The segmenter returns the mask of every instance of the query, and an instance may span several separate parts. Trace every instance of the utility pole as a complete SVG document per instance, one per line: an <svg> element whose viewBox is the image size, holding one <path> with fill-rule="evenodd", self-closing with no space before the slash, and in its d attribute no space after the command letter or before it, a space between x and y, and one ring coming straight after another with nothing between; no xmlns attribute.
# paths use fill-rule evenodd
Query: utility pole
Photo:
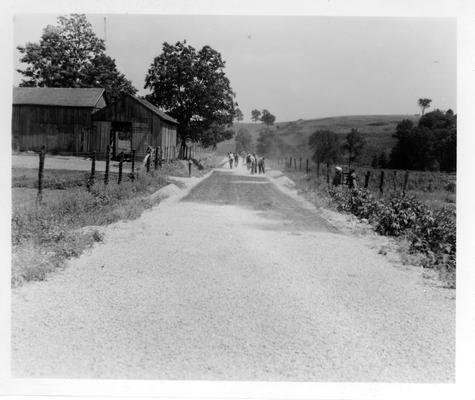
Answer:
<svg viewBox="0 0 475 400"><path fill-rule="evenodd" d="M108 41L107 40L107 32L106 21L106 17L104 17L104 42Z"/></svg>

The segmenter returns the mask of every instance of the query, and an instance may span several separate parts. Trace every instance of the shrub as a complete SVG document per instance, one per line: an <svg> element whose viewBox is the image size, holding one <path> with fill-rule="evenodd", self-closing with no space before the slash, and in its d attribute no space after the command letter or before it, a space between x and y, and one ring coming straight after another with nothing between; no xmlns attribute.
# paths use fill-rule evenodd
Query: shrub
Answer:
<svg viewBox="0 0 475 400"><path fill-rule="evenodd" d="M451 288L455 286L455 279L456 261L455 257L456 247L456 235L455 210L444 208L434 212L427 206L413 197L394 194L387 199L375 199L369 192L359 189L350 190L330 188L328 192L335 202L339 211L345 211L353 214L358 217L367 219L374 227L378 233L390 236L399 236L404 235L409 238L411 245L411 251L421 253L426 256L422 266L437 268Z"/></svg>

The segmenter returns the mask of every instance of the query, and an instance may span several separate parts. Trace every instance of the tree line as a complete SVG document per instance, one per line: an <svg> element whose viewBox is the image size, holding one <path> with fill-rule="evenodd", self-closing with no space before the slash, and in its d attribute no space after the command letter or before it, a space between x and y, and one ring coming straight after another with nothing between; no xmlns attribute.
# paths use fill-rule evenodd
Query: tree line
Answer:
<svg viewBox="0 0 475 400"><path fill-rule="evenodd" d="M428 113L423 113L430 103L431 99L421 99L425 100L421 106L422 110L422 115L416 126L411 120L403 120L398 123L394 136L397 140L388 157L384 151L379 156L375 154L371 163L374 168L382 168L454 172L456 168L456 116L452 110L444 112L437 109ZM365 136L356 129L352 129L345 137L342 143L341 136L330 130L318 130L311 135L308 143L313 154L313 158L318 168L322 162L328 165L339 163L346 159L349 169L351 164L360 160L366 145Z"/></svg>

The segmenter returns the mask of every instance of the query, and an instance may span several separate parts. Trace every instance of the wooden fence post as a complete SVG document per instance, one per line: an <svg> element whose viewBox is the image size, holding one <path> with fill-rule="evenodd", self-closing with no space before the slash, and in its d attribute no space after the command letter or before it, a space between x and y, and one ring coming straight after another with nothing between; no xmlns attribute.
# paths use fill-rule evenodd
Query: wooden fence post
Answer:
<svg viewBox="0 0 475 400"><path fill-rule="evenodd" d="M330 186L330 172L329 163L327 163L326 166L326 174L327 186Z"/></svg>
<svg viewBox="0 0 475 400"><path fill-rule="evenodd" d="M158 151L158 147L155 147L155 154L154 165L154 169L157 170L158 168L158 160L159 156Z"/></svg>
<svg viewBox="0 0 475 400"><path fill-rule="evenodd" d="M124 154L122 151L119 156L119 167L118 180L118 184L120 184L122 180L123 162L124 158Z"/></svg>
<svg viewBox="0 0 475 400"><path fill-rule="evenodd" d="M298 169L297 168L296 159L294 156L294 170Z"/></svg>
<svg viewBox="0 0 475 400"><path fill-rule="evenodd" d="M44 144L41 148L39 155L39 160L38 181L38 185L37 202L40 203L42 202L43 179L44 168L44 164L46 148Z"/></svg>
<svg viewBox="0 0 475 400"><path fill-rule="evenodd" d="M302 159L300 156L299 163L299 171L303 170L302 169Z"/></svg>
<svg viewBox="0 0 475 400"><path fill-rule="evenodd" d="M384 171L381 171L380 179L380 183L379 188L381 194L385 193L384 192L384 179L385 175Z"/></svg>
<svg viewBox="0 0 475 400"><path fill-rule="evenodd" d="M309 161L310 160L306 159L306 172L307 176L309 172Z"/></svg>
<svg viewBox="0 0 475 400"><path fill-rule="evenodd" d="M135 174L135 157L136 151L134 148L131 153L131 173L133 177Z"/></svg>
<svg viewBox="0 0 475 400"><path fill-rule="evenodd" d="M149 153L146 161L146 172L149 173L150 171L150 161L151 153Z"/></svg>
<svg viewBox="0 0 475 400"><path fill-rule="evenodd" d="M289 169L291 169L292 165L292 157L289 157Z"/></svg>
<svg viewBox="0 0 475 400"><path fill-rule="evenodd" d="M162 165L162 150L161 146L158 147L159 162L159 166L161 169Z"/></svg>
<svg viewBox="0 0 475 400"><path fill-rule="evenodd" d="M365 179L364 188L367 189L369 185L369 181L371 173L369 169L365 175Z"/></svg>
<svg viewBox="0 0 475 400"><path fill-rule="evenodd" d="M104 180L104 185L107 185L109 181L110 162L110 145L107 145L106 150L106 162Z"/></svg>
<svg viewBox="0 0 475 400"><path fill-rule="evenodd" d="M91 170L89 179L87 183L87 188L89 191L94 184L95 178L95 168L96 154L94 150L91 155Z"/></svg>
<svg viewBox="0 0 475 400"><path fill-rule="evenodd" d="M406 194L407 187L408 183L409 175L409 171L407 170L406 169L404 177L403 190L403 196L407 195Z"/></svg>
<svg viewBox="0 0 475 400"><path fill-rule="evenodd" d="M397 171L393 171L393 190L395 193L397 189L396 187Z"/></svg>

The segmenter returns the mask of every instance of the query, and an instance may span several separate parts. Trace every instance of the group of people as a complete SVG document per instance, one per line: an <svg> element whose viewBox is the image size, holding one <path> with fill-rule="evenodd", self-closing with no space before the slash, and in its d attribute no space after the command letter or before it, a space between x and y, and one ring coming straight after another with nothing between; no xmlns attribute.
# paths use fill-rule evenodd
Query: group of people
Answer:
<svg viewBox="0 0 475 400"><path fill-rule="evenodd" d="M263 157L258 157L255 153L251 154L249 152L246 156L246 165L248 170L250 170L251 174L255 174L259 173L260 174L264 174L265 172L265 158Z"/></svg>
<svg viewBox="0 0 475 400"><path fill-rule="evenodd" d="M254 153L249 153L245 154L244 151L241 155L246 164L247 170L249 170L251 174L265 174L265 157L259 157ZM227 155L230 169L238 167L239 163L239 154L230 152Z"/></svg>
<svg viewBox="0 0 475 400"><path fill-rule="evenodd" d="M227 156L228 158L230 169L233 169L233 166L237 168L238 166L239 161L239 157L238 153L236 153L228 152Z"/></svg>

